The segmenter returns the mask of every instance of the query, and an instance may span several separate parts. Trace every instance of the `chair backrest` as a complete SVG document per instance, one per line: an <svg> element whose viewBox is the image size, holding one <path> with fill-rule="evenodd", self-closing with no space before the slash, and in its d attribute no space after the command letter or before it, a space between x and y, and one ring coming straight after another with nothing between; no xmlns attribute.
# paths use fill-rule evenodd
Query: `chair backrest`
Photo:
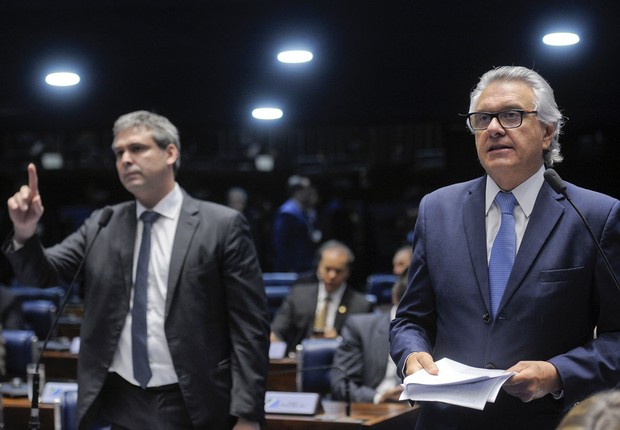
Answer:
<svg viewBox="0 0 620 430"><path fill-rule="evenodd" d="M292 285L298 278L298 274L294 272L267 272L263 274L263 278L269 311L270 319L273 319L273 317L289 293Z"/></svg>
<svg viewBox="0 0 620 430"><path fill-rule="evenodd" d="M9 291L18 296L21 302L35 300L45 300L52 301L58 308L66 292L63 287L40 288L28 286L12 286Z"/></svg>
<svg viewBox="0 0 620 430"><path fill-rule="evenodd" d="M46 300L27 300L22 303L22 311L25 328L34 330L37 336L41 339L45 339L52 327L55 316L56 315L57 307L52 301Z"/></svg>
<svg viewBox="0 0 620 430"><path fill-rule="evenodd" d="M273 286L280 285L286 286L290 286L299 279L299 275L294 272L266 272L262 274L263 280L265 285Z"/></svg>
<svg viewBox="0 0 620 430"><path fill-rule="evenodd" d="M12 377L19 377L26 380L26 367L28 363L33 363L38 353L36 344L38 339L33 330L11 330L5 329L1 331L5 342L6 358L6 368L7 376Z"/></svg>
<svg viewBox="0 0 620 430"><path fill-rule="evenodd" d="M372 274L367 277L366 284L366 292L377 297L377 305L392 305L392 289L395 283L398 279L398 276L393 274Z"/></svg>
<svg viewBox="0 0 620 430"><path fill-rule="evenodd" d="M341 338L330 339L316 338L318 339L304 339L297 350L297 390L301 392L315 392L322 395L330 392L330 382L331 368L335 352L341 341Z"/></svg>

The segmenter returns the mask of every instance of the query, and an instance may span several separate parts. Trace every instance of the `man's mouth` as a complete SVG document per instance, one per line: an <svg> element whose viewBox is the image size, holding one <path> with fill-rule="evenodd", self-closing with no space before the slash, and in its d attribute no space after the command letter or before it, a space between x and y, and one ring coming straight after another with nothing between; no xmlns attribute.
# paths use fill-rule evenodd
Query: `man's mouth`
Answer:
<svg viewBox="0 0 620 430"><path fill-rule="evenodd" d="M511 149L513 148L507 145L495 144L496 145L492 145L488 148L488 152L491 152L503 150Z"/></svg>

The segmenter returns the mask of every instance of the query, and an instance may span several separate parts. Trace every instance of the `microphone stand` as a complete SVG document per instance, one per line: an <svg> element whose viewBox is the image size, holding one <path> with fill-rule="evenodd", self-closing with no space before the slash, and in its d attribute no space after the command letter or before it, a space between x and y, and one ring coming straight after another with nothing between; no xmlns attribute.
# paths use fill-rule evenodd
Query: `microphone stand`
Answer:
<svg viewBox="0 0 620 430"><path fill-rule="evenodd" d="M98 228L84 255L77 269L73 278L69 284L67 290L45 339L36 361L34 373L32 376L32 395L31 408L29 422L29 430L36 430L40 429L39 405L39 394L40 380L39 367L44 353L55 329L70 297L73 287L89 253L96 239L103 227L107 225L114 211L109 207L103 208L98 224Z"/></svg>
<svg viewBox="0 0 620 430"><path fill-rule="evenodd" d="M559 175L554 169L548 168L544 174L545 179L557 193L562 194L574 209L582 221L586 229L597 248L598 253L603 261L610 276L617 289L620 291L620 285L610 264L607 257L602 248L599 242L596 238L589 224L582 213L573 202L566 191L566 187Z"/></svg>

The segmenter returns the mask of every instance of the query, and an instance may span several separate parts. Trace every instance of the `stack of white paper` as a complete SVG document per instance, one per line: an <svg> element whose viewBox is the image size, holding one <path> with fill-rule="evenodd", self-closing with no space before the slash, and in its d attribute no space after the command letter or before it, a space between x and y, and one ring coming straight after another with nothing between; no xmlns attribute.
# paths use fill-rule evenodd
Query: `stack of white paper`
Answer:
<svg viewBox="0 0 620 430"><path fill-rule="evenodd" d="M404 379L403 390L400 400L431 401L437 401L461 406L480 410L484 409L486 402L494 402L502 385L515 373L502 370L477 368L465 365L449 359L444 358L436 362L439 371L438 375L432 375L422 370L408 376Z"/></svg>

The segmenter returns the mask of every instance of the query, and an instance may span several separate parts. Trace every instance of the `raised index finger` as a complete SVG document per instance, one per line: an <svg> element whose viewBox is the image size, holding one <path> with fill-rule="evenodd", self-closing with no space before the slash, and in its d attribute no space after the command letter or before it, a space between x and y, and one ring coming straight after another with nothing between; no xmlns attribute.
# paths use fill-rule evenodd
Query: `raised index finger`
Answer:
<svg viewBox="0 0 620 430"><path fill-rule="evenodd" d="M36 167L32 162L28 166L29 186L30 192L29 199L32 200L35 196L39 194L38 187L38 178L37 174Z"/></svg>

